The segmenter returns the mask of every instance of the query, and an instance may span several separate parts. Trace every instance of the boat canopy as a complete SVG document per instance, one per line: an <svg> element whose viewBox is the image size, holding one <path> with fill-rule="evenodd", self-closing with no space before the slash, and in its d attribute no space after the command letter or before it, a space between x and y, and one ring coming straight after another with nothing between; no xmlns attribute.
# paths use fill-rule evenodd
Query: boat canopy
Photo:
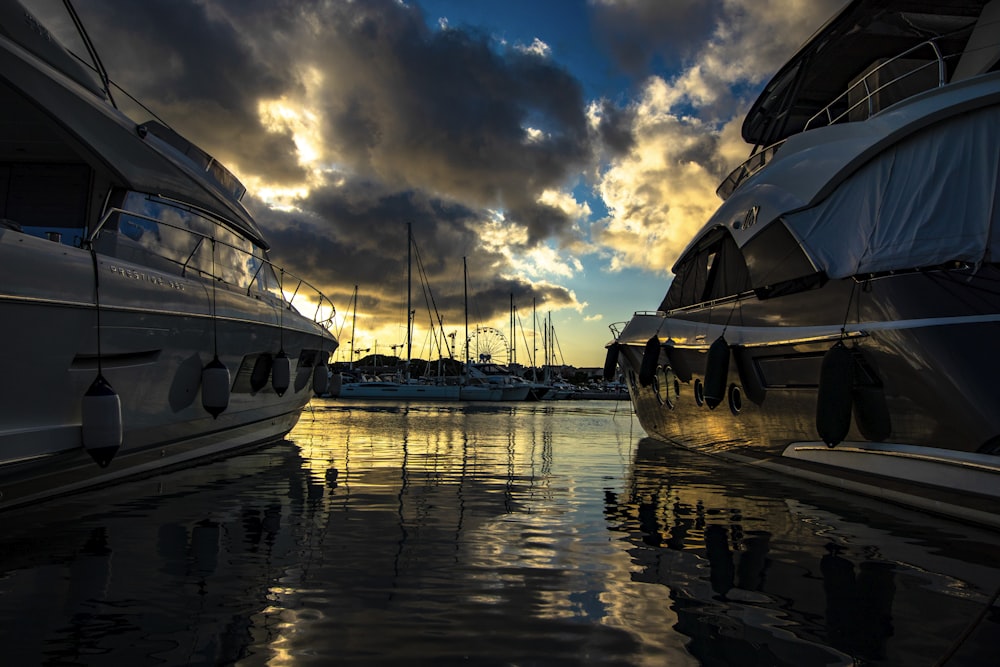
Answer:
<svg viewBox="0 0 1000 667"><path fill-rule="evenodd" d="M833 278L939 266L953 261L977 265L1000 260L1000 196L1000 156L993 149L1000 141L1000 108L992 106L936 124L888 149L850 176L835 192L816 206L783 216L784 223L818 269Z"/></svg>
<svg viewBox="0 0 1000 667"><path fill-rule="evenodd" d="M932 80L928 85L923 76L907 78L913 86L938 85L937 61L943 63L946 70L944 78L959 77L972 66L962 57L976 22L989 0L854 0L817 32L768 83L746 116L742 128L743 140L757 146L770 146L805 129L810 120L824 109L861 76L901 53L914 49L911 60L902 65L918 69L923 61L927 63L926 73ZM980 58L990 59L974 65L980 71L987 71L996 64L996 50L977 50ZM917 47L933 39L933 46L924 51ZM883 100L883 107L894 100Z"/></svg>

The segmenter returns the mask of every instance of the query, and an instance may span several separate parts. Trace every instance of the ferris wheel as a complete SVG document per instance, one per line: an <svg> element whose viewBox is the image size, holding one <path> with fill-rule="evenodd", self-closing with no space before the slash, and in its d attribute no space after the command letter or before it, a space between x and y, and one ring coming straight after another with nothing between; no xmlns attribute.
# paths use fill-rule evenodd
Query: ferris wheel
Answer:
<svg viewBox="0 0 1000 667"><path fill-rule="evenodd" d="M478 327L470 335L466 343L465 358L475 363L486 363L490 362L505 365L509 362L509 346L506 338L501 331L491 327Z"/></svg>

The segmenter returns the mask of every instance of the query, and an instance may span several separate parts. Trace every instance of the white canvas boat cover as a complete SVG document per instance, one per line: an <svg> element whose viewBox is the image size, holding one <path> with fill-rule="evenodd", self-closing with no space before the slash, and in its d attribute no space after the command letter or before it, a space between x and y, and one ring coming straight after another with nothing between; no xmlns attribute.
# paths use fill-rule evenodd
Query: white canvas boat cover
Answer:
<svg viewBox="0 0 1000 667"><path fill-rule="evenodd" d="M841 184L833 194L814 207L784 216L785 223L819 270L831 278L888 271L937 266L954 260L976 264L1000 259L998 180L1000 173L1000 108L988 107L935 124L884 151Z"/></svg>

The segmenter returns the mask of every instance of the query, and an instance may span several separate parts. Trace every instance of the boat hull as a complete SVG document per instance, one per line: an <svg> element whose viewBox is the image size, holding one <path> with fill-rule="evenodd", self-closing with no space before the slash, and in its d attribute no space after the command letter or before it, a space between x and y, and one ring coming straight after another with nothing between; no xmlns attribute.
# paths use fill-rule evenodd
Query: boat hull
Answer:
<svg viewBox="0 0 1000 667"><path fill-rule="evenodd" d="M5 378L0 387L4 416L0 426L0 507L8 507L245 446L282 438L291 428L314 392L313 373L323 371L337 340L322 327L292 311L219 285L213 293L209 284L99 255L95 258L100 309L95 298L95 261L88 251L9 230L0 230L0 265L10 277L45 275L45 281L8 280L0 290L0 317L7 325L0 332L0 347L6 351ZM122 444L107 468L100 468L83 449L82 400L98 373L106 379L121 401ZM202 371L216 354L230 374L227 406L214 418L203 405ZM282 350L290 359L289 387L280 393L272 384L269 370Z"/></svg>
<svg viewBox="0 0 1000 667"><path fill-rule="evenodd" d="M1000 298L990 287L1000 276L1000 269L991 264L976 271L932 276L917 273L872 280L863 292L851 280L833 281L820 289L782 298L779 303L751 298L685 312L636 314L618 337L618 356L640 424L650 436L711 454L716 454L982 523L1000 526L1000 393L995 389L1000 367L995 342L1000 331ZM856 367L848 429L841 442L828 447L819 434L817 420L824 355L841 340L854 356ZM714 410L705 400L711 344L721 337L728 343L728 366L721 384L725 392ZM660 341L655 364L643 361L652 337ZM639 377L655 366L655 372L647 385Z"/></svg>
<svg viewBox="0 0 1000 667"><path fill-rule="evenodd" d="M457 401L460 397L459 385L444 385L416 384L389 382L359 382L359 383L343 383L338 397L348 399L426 400L441 401Z"/></svg>

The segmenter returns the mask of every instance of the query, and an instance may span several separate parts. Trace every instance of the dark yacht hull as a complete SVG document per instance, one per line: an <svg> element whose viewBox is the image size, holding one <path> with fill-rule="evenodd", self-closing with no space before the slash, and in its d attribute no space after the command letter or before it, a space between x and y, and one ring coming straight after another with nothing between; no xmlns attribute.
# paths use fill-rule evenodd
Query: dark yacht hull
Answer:
<svg viewBox="0 0 1000 667"><path fill-rule="evenodd" d="M1000 268L989 265L973 270L916 272L859 282L850 279L830 282L821 288L766 300L749 297L673 313L637 314L618 337L619 364L625 373L634 407L644 429L655 438L984 523L999 525L1000 493L1000 356L995 351L1000 329ZM824 442L817 425L818 415L828 408L819 399L824 356L841 339L853 355L853 379L849 388L850 415L843 440L830 447ZM704 400L710 347L721 335L729 346L728 369L722 382L724 393L714 409ZM660 341L658 352L648 352L653 335Z"/></svg>

